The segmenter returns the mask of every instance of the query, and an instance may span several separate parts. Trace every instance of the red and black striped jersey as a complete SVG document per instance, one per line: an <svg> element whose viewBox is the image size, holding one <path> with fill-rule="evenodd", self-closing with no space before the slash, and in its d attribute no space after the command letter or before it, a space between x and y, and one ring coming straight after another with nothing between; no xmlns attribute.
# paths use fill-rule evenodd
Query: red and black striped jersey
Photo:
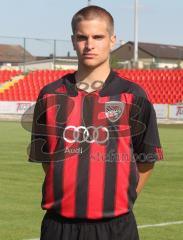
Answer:
<svg viewBox="0 0 183 240"><path fill-rule="evenodd" d="M138 178L137 162L153 162L162 159L162 154L157 125L155 112L153 106L149 101L144 91L136 84L120 77L112 70L101 88L90 93L76 88L75 73L66 75L60 79L44 87L40 93L35 106L33 122L29 161L43 163L48 163L49 167L43 185L42 208L56 212L65 217L72 218L78 218L95 219L118 216L126 213L131 210L137 196L136 189L138 182Z"/></svg>

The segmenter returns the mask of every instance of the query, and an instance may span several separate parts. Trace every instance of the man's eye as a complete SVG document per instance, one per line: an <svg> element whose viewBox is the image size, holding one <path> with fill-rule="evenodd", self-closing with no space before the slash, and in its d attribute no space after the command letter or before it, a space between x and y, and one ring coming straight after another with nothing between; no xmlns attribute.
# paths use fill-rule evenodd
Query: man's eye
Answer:
<svg viewBox="0 0 183 240"><path fill-rule="evenodd" d="M101 40L105 37L101 36L95 36L94 39L99 40Z"/></svg>
<svg viewBox="0 0 183 240"><path fill-rule="evenodd" d="M84 36L78 36L77 39L77 41L85 41L86 39L86 37Z"/></svg>

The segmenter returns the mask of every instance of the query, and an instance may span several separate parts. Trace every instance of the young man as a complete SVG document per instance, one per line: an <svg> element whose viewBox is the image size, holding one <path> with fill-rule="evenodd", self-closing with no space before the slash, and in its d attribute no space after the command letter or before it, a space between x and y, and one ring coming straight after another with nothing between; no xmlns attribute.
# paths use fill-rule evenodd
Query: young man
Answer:
<svg viewBox="0 0 183 240"><path fill-rule="evenodd" d="M72 41L78 57L78 69L75 73L67 75L43 88L40 93L35 107L30 156L29 160L33 162L41 162L46 173L43 189L42 208L47 210L42 222L41 235L41 240L74 240L78 239L89 240L139 240L135 219L132 212L133 205L137 196L142 189L153 169L154 162L162 158L161 149L154 110L144 91L137 85L120 77L110 69L109 56L115 42L113 17L104 9L97 6L89 6L76 13L72 20L72 28L73 32Z"/></svg>

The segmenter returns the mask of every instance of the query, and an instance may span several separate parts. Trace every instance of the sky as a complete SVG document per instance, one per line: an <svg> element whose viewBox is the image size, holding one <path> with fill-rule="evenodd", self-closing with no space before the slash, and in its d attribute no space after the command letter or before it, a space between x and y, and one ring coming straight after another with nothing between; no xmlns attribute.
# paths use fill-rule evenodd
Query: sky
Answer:
<svg viewBox="0 0 183 240"><path fill-rule="evenodd" d="M4 38L4 36L11 36L33 38L60 39L65 41L58 42L57 49L67 50L72 48L71 43L66 40L70 40L71 32L71 28L70 23L73 15L81 8L86 6L88 2L87 0L69 0L65 1L57 0L0 0L1 11L0 18L1 25L0 30L0 43L22 43L22 39L14 39ZM177 45L183 45L183 33L181 21L183 23L183 0L138 0L139 8L139 26L138 37L140 42L146 42ZM98 5L105 8L113 15L115 23L115 31L117 38L117 44L121 41L134 41L134 4L135 0L91 0L92 5ZM42 54L53 50L53 41L46 41L30 40L32 39L26 41L26 46L29 51L30 48L33 54Z"/></svg>

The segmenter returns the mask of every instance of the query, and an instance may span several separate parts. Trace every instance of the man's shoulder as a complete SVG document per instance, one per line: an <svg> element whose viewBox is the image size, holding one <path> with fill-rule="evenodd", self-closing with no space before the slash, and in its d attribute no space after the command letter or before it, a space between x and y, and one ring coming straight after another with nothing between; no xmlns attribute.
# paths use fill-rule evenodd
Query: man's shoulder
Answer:
<svg viewBox="0 0 183 240"><path fill-rule="evenodd" d="M66 91L66 87L65 87L67 83L67 81L73 78L74 74L75 73L69 73L54 81L45 85L40 91L39 96L39 98L43 98L45 96L43 95L50 94L54 94L59 92L61 93Z"/></svg>
<svg viewBox="0 0 183 240"><path fill-rule="evenodd" d="M138 84L131 80L126 78L127 77L119 76L116 72L115 80L116 78L116 87L117 87L124 92L133 94L133 95L137 97L141 97L146 99L148 98L147 95L146 91Z"/></svg>

